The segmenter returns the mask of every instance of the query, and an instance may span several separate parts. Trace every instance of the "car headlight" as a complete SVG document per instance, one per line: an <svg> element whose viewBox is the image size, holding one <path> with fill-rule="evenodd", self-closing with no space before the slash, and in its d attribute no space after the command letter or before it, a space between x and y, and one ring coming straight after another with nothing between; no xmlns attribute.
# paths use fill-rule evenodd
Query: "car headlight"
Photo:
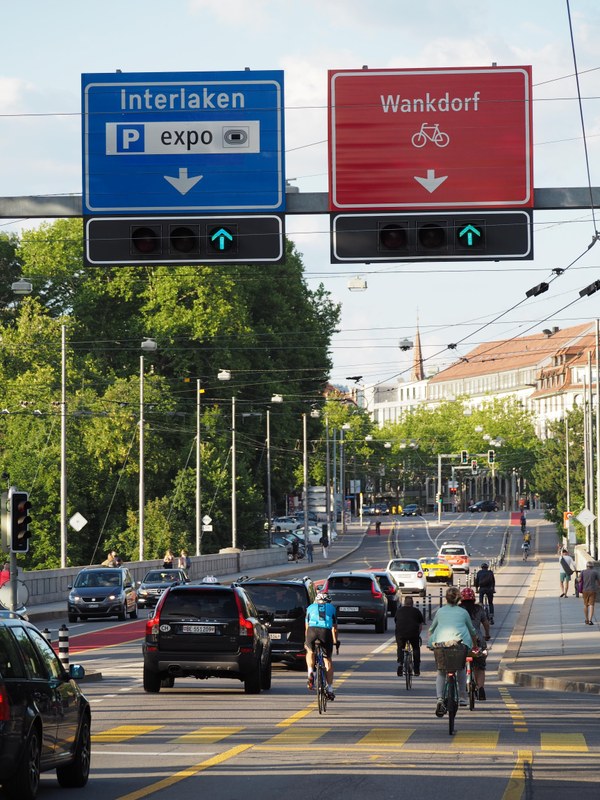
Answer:
<svg viewBox="0 0 600 800"><path fill-rule="evenodd" d="M69 600L73 602L78 602L82 599L81 598L79 595L75 594L70 594L69 596Z"/></svg>
<svg viewBox="0 0 600 800"><path fill-rule="evenodd" d="M120 598L120 595L116 594L112 593L114 594L109 595L108 598L110 600L115 600Z"/></svg>
<svg viewBox="0 0 600 800"><path fill-rule="evenodd" d="M148 591L145 589L140 589L137 593L141 596L146 596L148 595Z"/></svg>

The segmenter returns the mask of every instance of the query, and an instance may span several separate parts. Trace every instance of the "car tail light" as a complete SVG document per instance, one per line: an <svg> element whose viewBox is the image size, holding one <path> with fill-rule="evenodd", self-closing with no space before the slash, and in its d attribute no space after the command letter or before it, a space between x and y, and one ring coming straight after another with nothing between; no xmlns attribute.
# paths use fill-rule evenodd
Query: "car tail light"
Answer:
<svg viewBox="0 0 600 800"><path fill-rule="evenodd" d="M238 610L239 622L239 636L254 636L254 627L252 622L245 617L244 609L239 595L235 592L234 594Z"/></svg>
<svg viewBox="0 0 600 800"><path fill-rule="evenodd" d="M382 592L377 590L375 583L372 583L371 588L373 597L378 599L383 597L382 596Z"/></svg>
<svg viewBox="0 0 600 800"><path fill-rule="evenodd" d="M6 688L3 683L0 687L0 722L6 722L10 720L10 708L8 694Z"/></svg>
<svg viewBox="0 0 600 800"><path fill-rule="evenodd" d="M418 570L417 575L418 578L422 578L423 576L423 572Z"/></svg>

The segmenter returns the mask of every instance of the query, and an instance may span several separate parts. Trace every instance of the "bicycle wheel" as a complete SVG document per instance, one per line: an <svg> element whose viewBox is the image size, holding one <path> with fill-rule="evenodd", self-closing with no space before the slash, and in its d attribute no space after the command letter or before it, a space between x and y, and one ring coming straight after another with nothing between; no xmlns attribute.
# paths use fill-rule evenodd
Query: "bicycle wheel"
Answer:
<svg viewBox="0 0 600 800"><path fill-rule="evenodd" d="M472 667L472 663L470 659L467 659L466 671L467 687L469 702L469 708L472 712L475 708L476 692L476 686L473 675Z"/></svg>
<svg viewBox="0 0 600 800"><path fill-rule="evenodd" d="M446 705L448 717L449 731L449 735L453 735L455 728L454 722L458 707L458 692L456 676L454 673L449 673L447 676L446 686L447 690Z"/></svg>
<svg viewBox="0 0 600 800"><path fill-rule="evenodd" d="M326 712L327 703L326 680L325 671L322 656L319 652L317 656L316 671L317 695L319 715Z"/></svg>
<svg viewBox="0 0 600 800"><path fill-rule="evenodd" d="M413 668L413 658L412 651L407 648L404 652L404 670L406 686L406 690L410 690L412 686Z"/></svg>

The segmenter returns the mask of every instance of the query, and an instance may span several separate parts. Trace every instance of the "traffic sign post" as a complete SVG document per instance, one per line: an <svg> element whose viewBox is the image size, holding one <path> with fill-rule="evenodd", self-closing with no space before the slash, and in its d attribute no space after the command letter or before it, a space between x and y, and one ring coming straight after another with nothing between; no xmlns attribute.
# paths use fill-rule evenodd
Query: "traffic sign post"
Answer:
<svg viewBox="0 0 600 800"><path fill-rule="evenodd" d="M118 73L82 75L83 157L83 216L106 214L165 214L216 212L227 213L254 211L283 212L285 207L283 71L241 71L237 72L175 73Z"/></svg>
<svg viewBox="0 0 600 800"><path fill-rule="evenodd" d="M533 208L533 164L531 67L484 67L438 69L329 71L329 125L330 211L420 209ZM478 237L472 230L472 242Z"/></svg>

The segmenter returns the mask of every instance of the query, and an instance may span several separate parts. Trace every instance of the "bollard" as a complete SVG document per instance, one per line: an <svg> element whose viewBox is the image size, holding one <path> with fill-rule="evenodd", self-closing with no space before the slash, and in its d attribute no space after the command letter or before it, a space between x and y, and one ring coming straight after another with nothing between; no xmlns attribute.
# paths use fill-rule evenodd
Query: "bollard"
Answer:
<svg viewBox="0 0 600 800"><path fill-rule="evenodd" d="M441 586L440 585L439 594L439 607L441 608L443 604L443 590Z"/></svg>
<svg viewBox="0 0 600 800"><path fill-rule="evenodd" d="M432 618L432 597L430 592L428 595L428 613L429 619L431 622Z"/></svg>
<svg viewBox="0 0 600 800"><path fill-rule="evenodd" d="M58 631L58 656L61 663L66 671L69 672L69 633L66 624L63 624Z"/></svg>
<svg viewBox="0 0 600 800"><path fill-rule="evenodd" d="M50 646L52 646L52 635L50 629L46 628L44 628L42 632L43 637L44 637Z"/></svg>

